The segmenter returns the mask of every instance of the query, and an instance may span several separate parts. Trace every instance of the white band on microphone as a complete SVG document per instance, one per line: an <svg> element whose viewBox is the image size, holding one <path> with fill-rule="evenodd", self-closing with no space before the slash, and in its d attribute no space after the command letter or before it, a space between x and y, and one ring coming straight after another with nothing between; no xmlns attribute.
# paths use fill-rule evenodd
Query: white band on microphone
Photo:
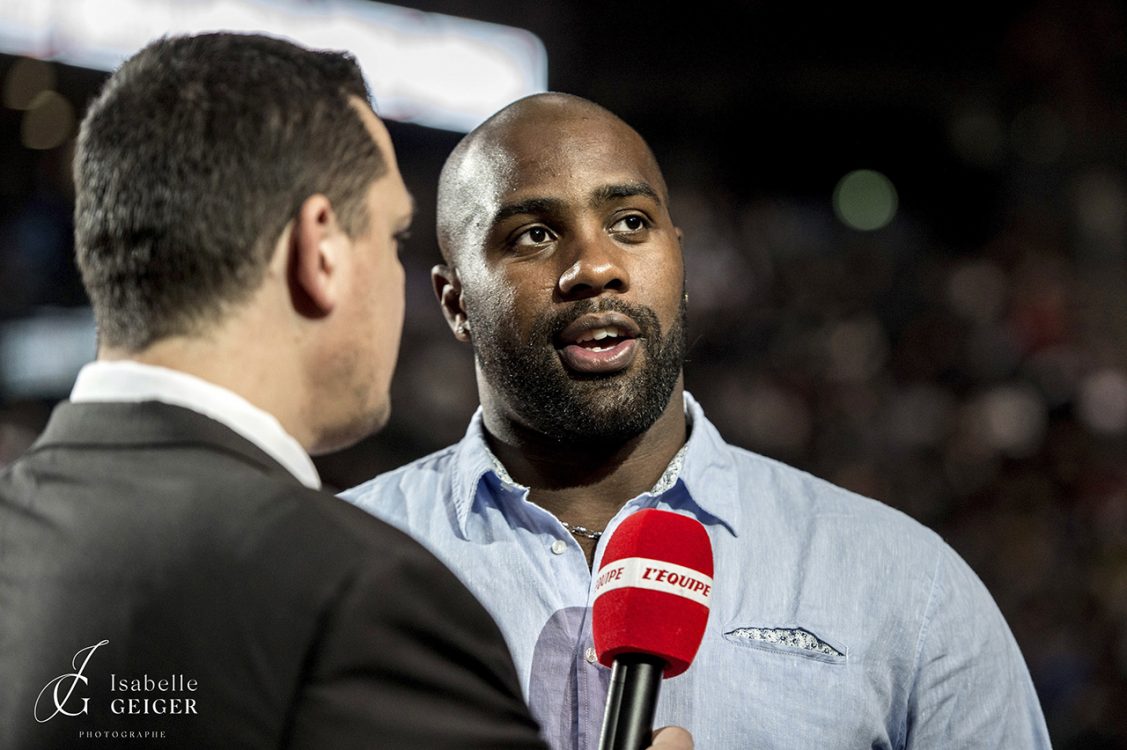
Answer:
<svg viewBox="0 0 1127 750"><path fill-rule="evenodd" d="M709 608L713 581L711 577L693 569L665 561L636 557L620 559L602 566L596 579L594 599L609 591L627 587L633 587L663 592L687 598Z"/></svg>

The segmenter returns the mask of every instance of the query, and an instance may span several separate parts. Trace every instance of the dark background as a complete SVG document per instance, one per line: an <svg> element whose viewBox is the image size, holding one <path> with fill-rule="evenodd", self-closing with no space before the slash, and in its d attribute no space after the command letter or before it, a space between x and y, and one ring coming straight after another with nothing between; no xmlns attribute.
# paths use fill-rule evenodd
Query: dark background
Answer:
<svg viewBox="0 0 1127 750"><path fill-rule="evenodd" d="M974 567L998 600L1029 662L1057 748L1127 748L1127 8L1109 0L1011 4L903 5L900 9L751 2L714 9L707 4L447 2L411 2L411 7L525 27L540 36L548 50L550 88L590 97L623 117L649 139L670 183L674 219L684 230L690 302L689 387L728 439L893 505L939 531ZM457 134L390 122L404 174L421 210L406 252L408 307L391 423L381 435L317 463L330 486L345 487L458 439L477 401L470 352L450 338L430 291L428 269L438 258L433 235L434 184ZM0 107L0 325L19 321L48 308L79 308L85 303L71 260L69 143L43 151L21 146L22 111ZM833 190L842 175L859 168L878 170L895 184L900 206L890 225L868 233L849 228L834 215ZM25 450L68 383L36 393L0 393L0 466ZM105 74L55 65L56 88L79 115ZM0 77L16 60L0 56ZM20 363L0 361L0 375Z"/></svg>

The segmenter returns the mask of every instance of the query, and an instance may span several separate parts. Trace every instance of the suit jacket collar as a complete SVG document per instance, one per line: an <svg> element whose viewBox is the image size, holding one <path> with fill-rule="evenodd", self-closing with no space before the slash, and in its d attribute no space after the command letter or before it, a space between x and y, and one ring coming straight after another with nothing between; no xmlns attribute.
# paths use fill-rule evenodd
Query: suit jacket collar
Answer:
<svg viewBox="0 0 1127 750"><path fill-rule="evenodd" d="M54 446L80 446L119 449L134 447L171 446L202 446L234 455L268 473L288 478L298 485L299 481L284 467L264 451L223 424L185 408L153 401L129 403L110 402L72 403L68 401L56 406L43 433L30 448L28 453Z"/></svg>

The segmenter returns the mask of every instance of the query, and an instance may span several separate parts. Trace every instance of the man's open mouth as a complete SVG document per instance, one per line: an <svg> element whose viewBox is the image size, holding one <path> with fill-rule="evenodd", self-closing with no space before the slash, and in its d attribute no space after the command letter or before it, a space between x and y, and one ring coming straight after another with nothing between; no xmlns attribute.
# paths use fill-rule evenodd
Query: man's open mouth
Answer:
<svg viewBox="0 0 1127 750"><path fill-rule="evenodd" d="M636 322L621 313L586 314L573 322L559 335L556 344L561 360L568 369L585 374L605 374L624 370L633 362L637 352L640 329Z"/></svg>

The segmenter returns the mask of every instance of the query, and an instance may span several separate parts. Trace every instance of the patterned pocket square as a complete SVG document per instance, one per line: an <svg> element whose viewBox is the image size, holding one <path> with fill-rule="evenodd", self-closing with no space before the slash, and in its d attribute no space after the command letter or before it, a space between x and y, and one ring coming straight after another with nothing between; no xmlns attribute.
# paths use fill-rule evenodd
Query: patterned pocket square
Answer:
<svg viewBox="0 0 1127 750"><path fill-rule="evenodd" d="M725 633L725 637L734 641L747 641L786 647L797 650L830 657L845 657L844 653L807 630L800 628L778 628L740 627Z"/></svg>

